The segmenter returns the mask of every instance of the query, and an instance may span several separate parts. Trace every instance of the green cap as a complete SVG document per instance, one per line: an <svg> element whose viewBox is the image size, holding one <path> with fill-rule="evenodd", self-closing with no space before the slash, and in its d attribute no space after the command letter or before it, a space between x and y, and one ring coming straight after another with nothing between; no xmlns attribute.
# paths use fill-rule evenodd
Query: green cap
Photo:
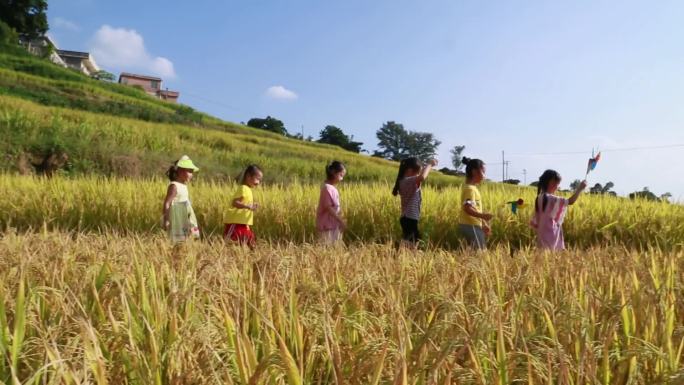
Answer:
<svg viewBox="0 0 684 385"><path fill-rule="evenodd" d="M183 155L178 161L176 165L179 168L187 169L191 170L195 172L199 171L199 168L195 166L191 159L186 155Z"/></svg>

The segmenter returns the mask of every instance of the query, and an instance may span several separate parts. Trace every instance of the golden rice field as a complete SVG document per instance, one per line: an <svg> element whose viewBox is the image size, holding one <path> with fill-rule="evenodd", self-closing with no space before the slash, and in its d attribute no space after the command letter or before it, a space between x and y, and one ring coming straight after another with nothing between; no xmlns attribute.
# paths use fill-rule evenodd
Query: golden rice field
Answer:
<svg viewBox="0 0 684 385"><path fill-rule="evenodd" d="M52 180L4 174L0 176L0 299L0 384L398 384L635 384L684 383L684 321L684 207L677 205L585 195L570 212L565 225L570 251L557 254L538 253L528 222L533 209L526 207L516 217L504 203L519 197L531 202L535 190L490 183L482 187L486 210L496 213L490 250L480 254L460 249L456 226L460 187L424 188L422 228L429 243L423 251L397 250L399 204L387 184L341 184L342 206L349 223L346 247L327 249L314 246L314 214L319 186L298 183L260 186L254 196L261 205L254 228L261 241L254 253L221 241L222 216L234 186L202 182L200 175L191 185L191 195L205 238L173 249L158 226L166 182L161 180L131 180L90 177Z"/></svg>
<svg viewBox="0 0 684 385"><path fill-rule="evenodd" d="M0 202L0 225L21 230L45 228L55 230L158 234L162 202L168 181L159 180L131 180L90 177L70 179L46 179L0 174L0 189L3 193ZM667 249L680 249L684 244L684 206L644 201L635 201L607 196L592 196L584 195L570 210L564 226L569 247L584 247L606 245L628 246L641 249L651 246ZM294 182L288 185L265 185L255 189L255 199L261 206L255 217L254 229L259 239L275 242L307 243L315 240L314 217L320 186ZM390 195L390 184L355 184L343 182L340 187L343 212L349 223L346 240L383 243L400 238L399 217L399 199ZM492 243L519 249L534 245L534 234L528 225L533 208L529 206L521 209L518 215L513 215L505 202L520 198L532 203L537 190L530 188L486 183L482 188L485 209L494 213ZM423 218L420 225L427 241L436 246L452 248L460 243L457 229L460 194L460 187L431 188L429 180L423 191ZM231 185L202 182L201 172L190 186L190 193L203 233L209 238L220 236L223 226L223 214L229 206L229 199L235 187Z"/></svg>
<svg viewBox="0 0 684 385"><path fill-rule="evenodd" d="M42 231L27 233L5 232L0 239L0 380L6 384L575 384L648 384L684 382L682 366L684 294L684 253L654 247L640 252L618 247L596 248L553 255L524 250L512 258L504 247L480 254L438 251L412 252L385 245L353 245L348 248L324 249L309 246L263 245L254 253L216 241L193 242L175 250L159 235L125 235Z"/></svg>

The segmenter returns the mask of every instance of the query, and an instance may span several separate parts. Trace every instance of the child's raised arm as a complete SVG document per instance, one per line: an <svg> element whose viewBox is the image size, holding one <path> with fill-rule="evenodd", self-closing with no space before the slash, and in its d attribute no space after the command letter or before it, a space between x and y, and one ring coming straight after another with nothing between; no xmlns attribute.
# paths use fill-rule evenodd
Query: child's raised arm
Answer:
<svg viewBox="0 0 684 385"><path fill-rule="evenodd" d="M174 184L170 184L168 187L166 196L164 200L163 207L163 224L165 229L169 229L168 228L170 224L169 219L169 211L173 200L177 194L176 186Z"/></svg>
<svg viewBox="0 0 684 385"><path fill-rule="evenodd" d="M583 180L569 199L568 202L569 205L573 205L577 200L579 197L581 193L587 186L587 181Z"/></svg>
<svg viewBox="0 0 684 385"><path fill-rule="evenodd" d="M426 165L422 168L420 173L417 178L417 182L421 182L427 178L432 168L436 166L439 162L435 159L431 159L428 163L427 165Z"/></svg>

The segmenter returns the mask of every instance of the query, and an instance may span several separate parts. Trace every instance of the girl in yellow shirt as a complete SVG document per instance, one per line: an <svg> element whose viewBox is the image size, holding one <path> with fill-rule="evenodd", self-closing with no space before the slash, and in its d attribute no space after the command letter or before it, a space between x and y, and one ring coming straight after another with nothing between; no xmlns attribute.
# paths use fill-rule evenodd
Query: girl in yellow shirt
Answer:
<svg viewBox="0 0 684 385"><path fill-rule="evenodd" d="M463 187L461 193L461 206L459 222L459 229L461 233L466 239L469 245L476 249L486 249L486 237L490 232L489 222L494 216L483 211L482 201L478 186L484 179L486 170L485 164L482 160L463 157L462 163L466 165L466 183Z"/></svg>
<svg viewBox="0 0 684 385"><path fill-rule="evenodd" d="M254 202L252 190L260 184L263 177L263 173L257 165L251 164L244 170L241 184L230 200L230 206L224 218L224 240L230 240L249 247L252 249L256 246L256 239L252 229L254 213L259 207L258 203Z"/></svg>

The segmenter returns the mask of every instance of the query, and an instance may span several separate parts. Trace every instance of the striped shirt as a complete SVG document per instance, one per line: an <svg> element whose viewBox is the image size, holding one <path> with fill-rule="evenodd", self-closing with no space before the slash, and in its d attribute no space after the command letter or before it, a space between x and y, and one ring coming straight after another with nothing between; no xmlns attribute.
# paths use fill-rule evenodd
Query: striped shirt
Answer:
<svg viewBox="0 0 684 385"><path fill-rule="evenodd" d="M417 179L417 176L403 178L400 182L399 194L401 199L401 216L404 217L417 220L420 219L420 212L422 199L420 183Z"/></svg>

